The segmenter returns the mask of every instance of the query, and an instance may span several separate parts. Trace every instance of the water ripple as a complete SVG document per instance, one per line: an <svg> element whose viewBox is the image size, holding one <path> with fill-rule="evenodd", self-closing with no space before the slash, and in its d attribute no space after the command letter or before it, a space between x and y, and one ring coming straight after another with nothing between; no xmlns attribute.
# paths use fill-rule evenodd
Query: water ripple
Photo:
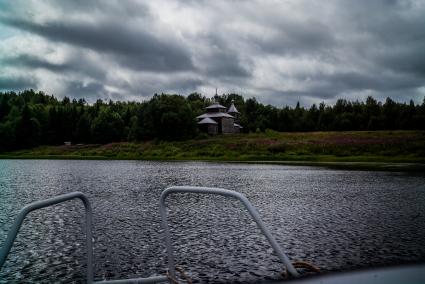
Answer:
<svg viewBox="0 0 425 284"><path fill-rule="evenodd" d="M165 273L166 261L159 216L158 200L163 188L174 185L215 186L239 191L245 194L258 209L263 219L291 259L309 260L326 271L349 270L372 266L425 261L425 176L396 173L356 171L338 171L318 168L269 165L253 165L192 162L94 161L0 160L0 243L5 240L7 232L20 209L27 203L72 191L82 191L88 195L94 209L94 234L95 278L99 280L159 275ZM238 202L218 196L205 196L186 194L169 196L168 203L176 260L197 283L252 283L267 279L279 279L282 265L264 238ZM77 200L31 213L25 221L5 266L0 273L0 283L18 282L23 283L79 283L85 281L86 261L84 237L84 209Z"/></svg>

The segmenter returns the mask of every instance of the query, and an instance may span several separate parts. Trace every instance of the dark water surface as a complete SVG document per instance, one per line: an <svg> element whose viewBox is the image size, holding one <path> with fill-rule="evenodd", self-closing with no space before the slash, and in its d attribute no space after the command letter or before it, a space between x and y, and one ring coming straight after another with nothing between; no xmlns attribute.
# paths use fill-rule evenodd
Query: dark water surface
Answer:
<svg viewBox="0 0 425 284"><path fill-rule="evenodd" d="M333 170L311 167L190 162L101 161L29 160L0 160L0 243L4 242L7 232L20 208L30 202L73 191L82 191L88 195L94 209L94 229L95 279L107 279L151 276L165 273L166 262L157 200L164 188L174 185L186 185L220 187L235 190L245 194L259 211L263 219L291 259L308 260L326 271L337 271L382 265L425 261L425 176L399 173ZM237 202L220 197L182 194L171 196L168 201L177 262L187 271L196 282L224 283L235 282L255 282L267 279L278 279L282 265L255 225ZM0 273L0 283L13 282L85 282L84 210L80 202L76 200L48 209L44 209L31 213L25 221L5 266Z"/></svg>

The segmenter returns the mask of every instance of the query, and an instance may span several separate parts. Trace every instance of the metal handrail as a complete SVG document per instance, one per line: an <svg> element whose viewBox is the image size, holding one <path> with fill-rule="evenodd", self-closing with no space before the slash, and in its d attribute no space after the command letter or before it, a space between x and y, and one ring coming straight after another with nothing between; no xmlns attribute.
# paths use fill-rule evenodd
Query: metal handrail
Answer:
<svg viewBox="0 0 425 284"><path fill-rule="evenodd" d="M168 225L167 216L167 212L165 202L167 195L174 193L191 193L212 194L235 198L241 202L247 210L269 242L281 261L282 261L291 275L295 277L299 277L299 274L289 259L265 225L262 221L256 209L244 195L238 192L219 188L198 187L180 186L173 186L175 187L170 187L163 191L160 198L160 210L161 220L165 235L165 239L168 258L168 268L171 276L175 277L175 264L172 246L170 230Z"/></svg>
<svg viewBox="0 0 425 284"><path fill-rule="evenodd" d="M160 283L169 282L169 280L167 276L150 276L152 277L145 278L141 278L121 279L110 280L96 281L92 283L96 284L141 284Z"/></svg>
<svg viewBox="0 0 425 284"><path fill-rule="evenodd" d="M87 283L117 284L120 283L155 283L168 281L167 276L154 276L146 278L120 279L114 280L94 281L93 264L92 215L92 209L88 199L82 192L72 192L41 201L37 201L27 205L20 211L11 228L4 244L0 250L0 269L2 268L12 247L21 226L26 216L31 212L35 210L54 205L77 198L81 200L85 207L85 216L87 259ZM267 239L272 247L291 275L297 277L299 275L287 256L283 251L275 239L262 221L256 209L244 195L240 193L226 189L202 187L177 186L168 188L162 192L160 199L160 208L161 220L165 235L169 271L172 277L175 277L175 265L170 232L167 219L167 212L165 202L167 196L172 193L195 193L220 195L237 199L242 203Z"/></svg>
<svg viewBox="0 0 425 284"><path fill-rule="evenodd" d="M86 215L86 222L85 224L86 230L87 266L87 284L93 284L97 283L106 284L135 283L159 283L168 282L168 278L165 276L154 276L146 278L121 279L113 280L94 281L93 264L92 226L92 209L88 199L82 192L74 192L61 195L48 199L34 202L25 206L19 213L12 226L8 234L5 242L0 251L0 269L2 268L12 247L21 226L26 216L32 211L57 204L77 198L81 200L85 207Z"/></svg>
<svg viewBox="0 0 425 284"><path fill-rule="evenodd" d="M25 206L19 213L12 226L8 234L5 242L0 251L0 268L3 266L14 242L21 226L27 214L35 210L39 209L60 203L71 200L76 198L81 200L85 207L86 215L86 221L85 225L86 229L86 236L87 258L87 282L92 284L93 280L93 259L92 236L92 209L90 203L88 199L83 193L79 192L74 192L66 194L61 195L48 199L34 202Z"/></svg>

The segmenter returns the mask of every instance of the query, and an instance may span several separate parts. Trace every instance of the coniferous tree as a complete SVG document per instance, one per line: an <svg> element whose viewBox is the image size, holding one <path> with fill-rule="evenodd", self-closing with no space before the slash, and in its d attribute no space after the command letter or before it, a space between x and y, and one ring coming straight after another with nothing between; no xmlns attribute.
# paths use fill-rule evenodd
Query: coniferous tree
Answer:
<svg viewBox="0 0 425 284"><path fill-rule="evenodd" d="M365 102L340 99L333 105L327 105L322 102L317 107L314 103L309 109L301 106L299 102L293 107L288 106L278 107L260 104L255 98L245 99L237 94L224 94L213 99L209 99L197 93L193 93L186 97L179 95L156 94L149 100L141 103L133 102L115 102L111 100L106 103L99 98L94 104L87 104L84 99L77 100L66 97L62 100L33 90L27 90L20 93L10 92L0 93L0 151L28 148L43 144L58 145L68 141L75 143L105 143L125 141L143 141L152 139L169 140L178 140L194 138L198 133L196 117L205 111L205 107L215 100L228 107L233 102L239 111L239 121L243 127L243 132L261 132L270 129L277 131L323 131L368 130L395 130L402 129L425 130L425 98L418 106L411 100L407 103L400 103L388 98L382 103L369 96Z"/></svg>

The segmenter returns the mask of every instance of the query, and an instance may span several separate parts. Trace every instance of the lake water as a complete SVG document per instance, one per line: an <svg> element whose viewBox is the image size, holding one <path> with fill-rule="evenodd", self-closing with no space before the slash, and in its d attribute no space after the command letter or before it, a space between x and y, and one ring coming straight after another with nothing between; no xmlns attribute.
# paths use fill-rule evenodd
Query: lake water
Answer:
<svg viewBox="0 0 425 284"><path fill-rule="evenodd" d="M94 214L94 231L95 279L107 279L141 277L163 274L167 265L160 224L158 200L161 192L168 186L183 185L218 187L239 191L248 197L283 248L292 260L305 260L313 263L326 272L348 270L365 267L425 261L425 175L400 173L333 170L324 168L292 166L189 162L102 161L30 160L0 160L0 244L5 240L7 232L20 208L30 202L73 191L81 191L87 194L92 203ZM256 282L267 279L279 279L282 265L256 226L237 202L218 196L180 194L169 197L168 202L176 261L198 283ZM0 283L11 282L85 282L84 208L78 200L48 209L44 209L31 213L25 221L5 266L0 273Z"/></svg>

